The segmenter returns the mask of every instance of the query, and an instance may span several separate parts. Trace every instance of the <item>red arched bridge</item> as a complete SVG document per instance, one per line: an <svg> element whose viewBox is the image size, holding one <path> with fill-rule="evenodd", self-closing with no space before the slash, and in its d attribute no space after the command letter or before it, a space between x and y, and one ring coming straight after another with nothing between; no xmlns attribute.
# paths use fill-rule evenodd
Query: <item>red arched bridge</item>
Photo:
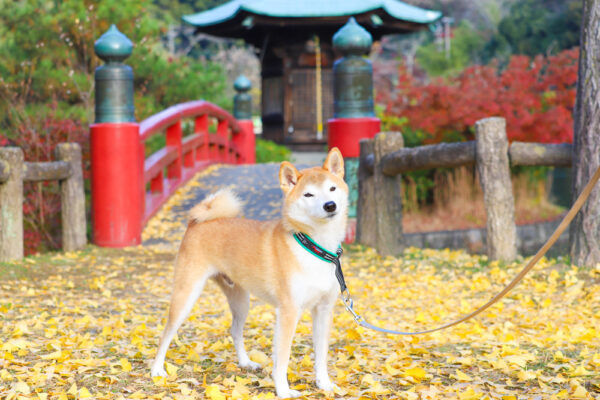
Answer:
<svg viewBox="0 0 600 400"><path fill-rule="evenodd" d="M98 123L91 126L92 168L92 211L95 243L101 246L117 247L141 243L141 229L171 195L199 171L214 163L254 163L255 155L253 126L250 120L237 120L229 113L216 105L203 101L193 101L174 106L150 117L138 124L134 122ZM157 135L165 135L165 146L146 157L147 141Z"/></svg>

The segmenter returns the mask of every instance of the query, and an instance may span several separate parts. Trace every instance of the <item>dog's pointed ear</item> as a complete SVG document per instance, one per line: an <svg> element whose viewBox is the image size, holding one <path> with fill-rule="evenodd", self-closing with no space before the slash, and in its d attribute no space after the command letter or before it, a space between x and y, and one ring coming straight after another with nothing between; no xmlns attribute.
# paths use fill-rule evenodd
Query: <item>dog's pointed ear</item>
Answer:
<svg viewBox="0 0 600 400"><path fill-rule="evenodd" d="M280 168L279 174L280 186L284 193L286 194L291 191L298 181L299 171L290 163L286 161L281 163Z"/></svg>
<svg viewBox="0 0 600 400"><path fill-rule="evenodd" d="M344 176L344 162L343 157L341 153L337 147L333 147L329 152L324 162L323 167L326 170L341 178L345 177Z"/></svg>

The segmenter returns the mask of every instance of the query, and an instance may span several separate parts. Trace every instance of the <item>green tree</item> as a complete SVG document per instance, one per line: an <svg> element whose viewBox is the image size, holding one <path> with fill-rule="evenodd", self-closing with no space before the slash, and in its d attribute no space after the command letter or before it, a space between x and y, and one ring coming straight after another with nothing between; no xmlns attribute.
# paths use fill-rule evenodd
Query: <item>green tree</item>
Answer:
<svg viewBox="0 0 600 400"><path fill-rule="evenodd" d="M582 2L578 0L523 0L514 3L510 8L510 12L499 22L497 34L493 36L487 44L485 50L485 59L498 58L505 61L513 54L524 54L530 56L534 56L538 54L553 54L578 45L582 12Z"/></svg>
<svg viewBox="0 0 600 400"><path fill-rule="evenodd" d="M432 39L429 43L421 47L417 50L416 57L418 64L431 76L442 76L454 74L459 72L476 60L479 52L485 43L480 34L472 28L470 24L466 21L462 21L453 31L453 35L451 42L450 56L447 57L443 47L441 46Z"/></svg>
<svg viewBox="0 0 600 400"><path fill-rule="evenodd" d="M20 124L30 116L38 117L49 110L48 103L56 104L56 110L63 118L72 118L87 123L93 119L94 71L101 61L94 55L93 43L114 22L135 44L133 55L126 61L134 69L136 96L136 117L140 119L178 102L202 98L224 106L230 104L230 100L224 97L225 79L220 66L184 57L174 57L165 51L159 40L166 30L165 23L161 18L161 9L151 1L123 0L82 1L78 0L48 1L42 0L18 1L0 0L0 62L0 129L9 134L16 124Z"/></svg>

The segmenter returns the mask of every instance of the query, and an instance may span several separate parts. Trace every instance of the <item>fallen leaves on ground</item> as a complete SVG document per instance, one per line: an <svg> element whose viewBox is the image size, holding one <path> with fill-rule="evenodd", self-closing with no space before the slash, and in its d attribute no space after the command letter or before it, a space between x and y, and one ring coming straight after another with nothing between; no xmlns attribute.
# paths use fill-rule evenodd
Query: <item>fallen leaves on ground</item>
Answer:
<svg viewBox="0 0 600 400"><path fill-rule="evenodd" d="M210 281L167 353L167 378L150 378L149 369L166 316L176 247L134 247L120 250L89 247L79 252L38 255L15 263L0 265L0 399L186 399L190 398L227 399L274 398L271 353L275 315L272 307L254 299L244 334L251 359L263 364L263 370L252 372L237 367L235 351L228 332L231 320L226 300L215 284ZM338 387L333 394L317 390L314 381L310 315L305 313L298 324L289 370L290 386L309 398L386 399L591 399L600 395L600 267L581 269L559 260L542 260L532 273L502 301L472 321L429 335L397 337L359 328L339 302L336 307L329 356L329 372ZM373 324L403 330L417 330L439 326L475 309L508 282L524 264L524 260L506 265L487 261L485 256L471 256L461 251L408 249L400 258L379 258L373 250L359 246L349 246L342 261L356 310ZM160 221L174 221L169 206L149 225L176 245L179 229L163 231Z"/></svg>

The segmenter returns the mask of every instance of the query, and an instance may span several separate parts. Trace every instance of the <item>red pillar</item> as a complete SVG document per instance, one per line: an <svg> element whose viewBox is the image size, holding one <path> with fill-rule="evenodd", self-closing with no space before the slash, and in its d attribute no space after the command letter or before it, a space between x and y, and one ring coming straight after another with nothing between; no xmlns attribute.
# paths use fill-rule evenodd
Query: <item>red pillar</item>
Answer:
<svg viewBox="0 0 600 400"><path fill-rule="evenodd" d="M256 159L255 154L255 141L254 128L252 120L239 120L238 123L241 128L241 131L233 137L233 141L238 148L242 156L242 160L238 163L250 164L254 164Z"/></svg>
<svg viewBox="0 0 600 400"><path fill-rule="evenodd" d="M350 157L354 158L360 156L359 143L362 138L373 138L380 130L380 119L373 117L358 117L356 118L333 118L328 121L328 144L329 148L337 147L345 158Z"/></svg>
<svg viewBox="0 0 600 400"><path fill-rule="evenodd" d="M143 210L143 168L140 150L139 125L135 123L96 123L91 126L91 154L92 216L94 243L103 247L122 247L141 244L141 237Z"/></svg>

